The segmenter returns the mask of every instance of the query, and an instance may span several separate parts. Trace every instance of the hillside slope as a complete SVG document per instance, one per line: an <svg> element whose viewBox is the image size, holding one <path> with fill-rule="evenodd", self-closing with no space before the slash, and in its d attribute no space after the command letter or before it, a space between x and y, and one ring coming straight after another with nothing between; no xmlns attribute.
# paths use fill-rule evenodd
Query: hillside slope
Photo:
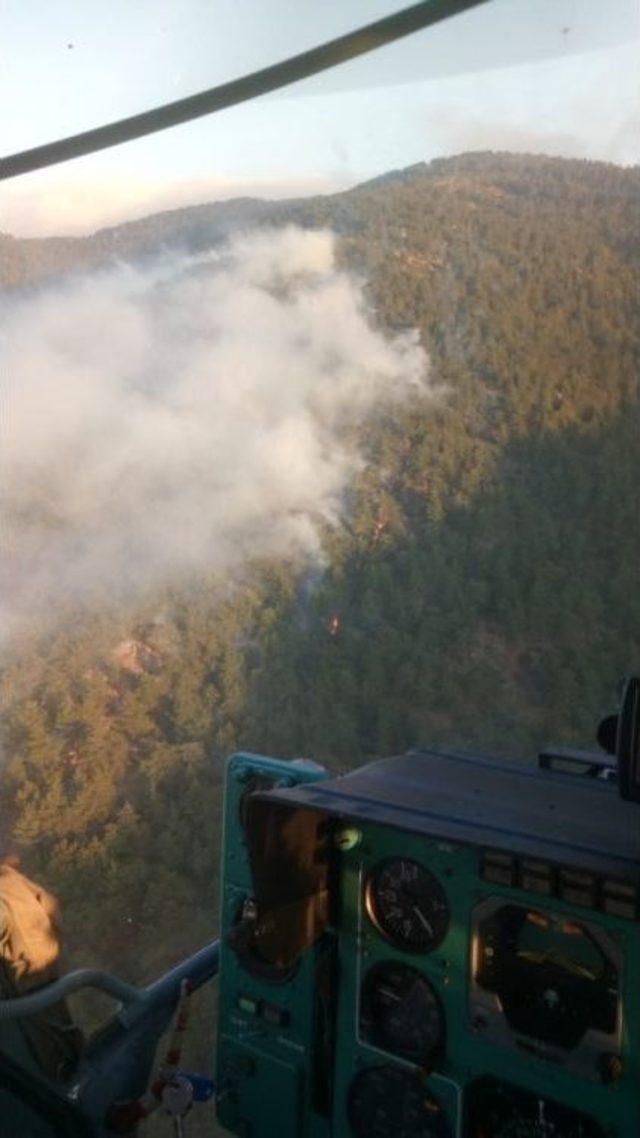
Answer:
<svg viewBox="0 0 640 1138"><path fill-rule="evenodd" d="M15 642L2 674L4 769L0 805L32 867L63 895L75 958L147 977L209 934L215 910L221 761L235 747L320 758L343 767L423 741L529 755L547 739L590 745L595 720L610 705L616 678L640 662L638 379L639 356L640 171L546 158L478 154L421 165L331 197L272 203L240 202L178 210L80 239L0 240L3 278L8 289L39 286L54 276L123 258L149 257L166 248L205 249L233 231L259 225L329 227L339 235L339 258L364 278L375 320L387 330L417 328L444 396L436 403L376 415L359 428L367 461L349 493L349 524L323 532L327 571L310 581L300 579L291 565L273 561L250 566L232 594L223 582L205 576L188 591L166 590L137 610L100 601L45 637ZM129 645L140 667L124 668L121 644Z"/></svg>

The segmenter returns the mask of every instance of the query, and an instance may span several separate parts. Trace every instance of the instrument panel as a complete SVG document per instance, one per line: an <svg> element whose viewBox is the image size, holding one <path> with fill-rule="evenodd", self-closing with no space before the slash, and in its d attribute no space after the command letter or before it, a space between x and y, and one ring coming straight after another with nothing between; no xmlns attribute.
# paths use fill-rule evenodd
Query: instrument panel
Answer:
<svg viewBox="0 0 640 1138"><path fill-rule="evenodd" d="M639 1076L640 1008L630 1000L634 975L640 971L640 932L637 886L536 858L403 831L375 820L346 821L321 815L322 796L308 791L310 826L306 834L302 809L284 806L264 824L266 849L277 851L277 871L266 883L275 897L283 881L282 905L262 912L245 850L257 825L250 801L289 769L281 762L261 759L259 768L244 775L229 798L227 818L245 833L241 844L229 847L225 902L227 983L223 982L219 1118L234 1133L270 1138L264 1104L275 1097L287 1101L286 1118L282 1136L322 1138L637 1138L640 1128ZM284 931L295 924L302 951L292 965L262 957L262 949L287 939L272 934L280 922ZM302 935L326 911L320 934ZM255 940L252 930L269 927L270 937ZM316 888L322 901L311 905L308 894Z"/></svg>
<svg viewBox="0 0 640 1138"><path fill-rule="evenodd" d="M348 1105L344 1138L384 1135L412 1138L453 1135L459 1138L600 1138L609 1133L577 1104L597 1100L603 1089L622 1077L624 956L619 929L613 935L606 915L535 894L482 878L483 852L444 842L407 839L393 850L394 833L363 825L360 847L350 853L344 868L342 912L349 920L340 930L343 962L355 951L357 968L347 967L345 1002L357 1006L357 1032L350 1048L351 1072L341 1088ZM531 1078L554 1087L554 1093L532 1094ZM632 1138L621 1121L610 1133ZM565 1081L566 1102L557 1092Z"/></svg>

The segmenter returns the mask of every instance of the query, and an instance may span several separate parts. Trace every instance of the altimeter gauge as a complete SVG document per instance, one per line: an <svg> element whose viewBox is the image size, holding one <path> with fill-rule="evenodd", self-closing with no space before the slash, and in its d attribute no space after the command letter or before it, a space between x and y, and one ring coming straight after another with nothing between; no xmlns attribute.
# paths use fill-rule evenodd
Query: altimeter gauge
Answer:
<svg viewBox="0 0 640 1138"><path fill-rule="evenodd" d="M379 930L393 945L406 951L426 953L436 948L444 938L449 927L450 913L446 895L439 881L431 872L415 861L405 858L393 858L381 863L372 873L367 884L365 898L368 915Z"/></svg>

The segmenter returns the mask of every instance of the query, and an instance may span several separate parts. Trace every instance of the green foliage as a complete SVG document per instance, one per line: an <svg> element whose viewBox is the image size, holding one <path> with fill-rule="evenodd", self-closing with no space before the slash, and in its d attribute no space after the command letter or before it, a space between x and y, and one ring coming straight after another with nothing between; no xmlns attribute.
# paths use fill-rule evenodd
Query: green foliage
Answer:
<svg viewBox="0 0 640 1138"><path fill-rule="evenodd" d="M160 239L202 248L216 239L215 218L224 216L227 229L253 221L332 227L340 236L339 259L365 279L373 319L390 331L418 328L439 398L417 398L401 411L385 409L359 429L366 462L350 492L347 523L323 534L327 569L306 576L290 564L250 565L231 593L226 582L202 580L187 590L151 597L138 612L96 604L44 639L15 644L2 673L4 772L0 806L33 869L61 894L75 963L97 962L137 979L148 978L215 933L221 773L224 755L238 747L286 755L308 755L342 768L422 742L528 755L548 740L591 746L596 718L610 706L617 677L637 667L640 656L638 378L639 171L597 164L505 155L467 155L388 176L345 194L291 203L210 206L126 226L38 257L30 243L12 243L7 284L113 255L142 255ZM128 638L152 653L137 671L123 666L116 650Z"/></svg>

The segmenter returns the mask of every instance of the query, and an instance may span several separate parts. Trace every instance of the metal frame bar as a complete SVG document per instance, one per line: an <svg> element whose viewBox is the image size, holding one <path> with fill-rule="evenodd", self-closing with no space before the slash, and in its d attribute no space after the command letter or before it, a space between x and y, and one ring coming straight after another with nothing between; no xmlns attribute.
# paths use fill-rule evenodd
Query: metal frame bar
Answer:
<svg viewBox="0 0 640 1138"><path fill-rule="evenodd" d="M227 83L145 112L0 159L0 181L130 141L236 105L310 77L473 8L488 0L424 0L407 8L309 50Z"/></svg>

